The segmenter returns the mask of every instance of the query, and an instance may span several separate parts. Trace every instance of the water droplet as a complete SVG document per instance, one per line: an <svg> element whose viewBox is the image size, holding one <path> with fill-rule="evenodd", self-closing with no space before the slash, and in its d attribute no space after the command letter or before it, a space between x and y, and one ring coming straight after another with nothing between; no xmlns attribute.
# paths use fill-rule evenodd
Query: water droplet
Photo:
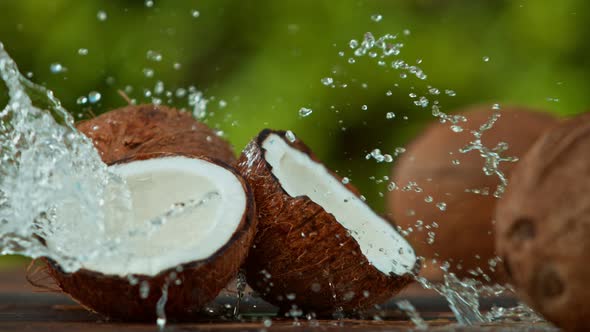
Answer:
<svg viewBox="0 0 590 332"><path fill-rule="evenodd" d="M314 283L311 285L311 289L312 291L317 293L318 292L321 290L321 285L318 283Z"/></svg>
<svg viewBox="0 0 590 332"><path fill-rule="evenodd" d="M354 39L352 39L351 41L350 39L349 46L352 50L353 49L357 48L359 45L358 41Z"/></svg>
<svg viewBox="0 0 590 332"><path fill-rule="evenodd" d="M390 182L387 187L388 192L389 191L392 191L396 189L397 187L397 186L394 182Z"/></svg>
<svg viewBox="0 0 590 332"><path fill-rule="evenodd" d="M225 100L221 99L221 101L220 99L218 103L219 107L219 108L223 109L224 108L227 106L227 102Z"/></svg>
<svg viewBox="0 0 590 332"><path fill-rule="evenodd" d="M88 95L88 101L91 103L96 103L101 100L101 95L99 92L95 91L91 91Z"/></svg>
<svg viewBox="0 0 590 332"><path fill-rule="evenodd" d="M144 76L148 78L149 78L153 77L154 73L154 70L150 68L144 68L143 71Z"/></svg>
<svg viewBox="0 0 590 332"><path fill-rule="evenodd" d="M394 149L395 155L396 157L406 152L406 149L403 147L397 147Z"/></svg>
<svg viewBox="0 0 590 332"><path fill-rule="evenodd" d="M437 203L436 206L439 210L444 211L446 210L447 206L448 205L444 202L439 202L441 203Z"/></svg>
<svg viewBox="0 0 590 332"><path fill-rule="evenodd" d="M491 57L485 56L481 58L483 59L482 60L485 62L489 62L490 58Z"/></svg>
<svg viewBox="0 0 590 332"><path fill-rule="evenodd" d="M139 291L141 300L142 299L147 299L148 296L150 291L150 286L148 282L144 280L140 284Z"/></svg>
<svg viewBox="0 0 590 332"><path fill-rule="evenodd" d="M333 78L329 77L325 77L321 79L321 83L326 86L328 86L332 84L333 84Z"/></svg>
<svg viewBox="0 0 590 332"><path fill-rule="evenodd" d="M368 110L368 106L366 105L362 105L361 108L361 110L365 111Z"/></svg>
<svg viewBox="0 0 590 332"><path fill-rule="evenodd" d="M386 115L386 119L394 119L396 115L395 114L394 112L387 112Z"/></svg>
<svg viewBox="0 0 590 332"><path fill-rule="evenodd" d="M455 165L460 165L460 161L458 159L454 159L453 161L452 159L452 164Z"/></svg>
<svg viewBox="0 0 590 332"><path fill-rule="evenodd" d="M175 92L175 96L179 98L181 98L185 96L186 96L187 91L185 90L187 89L182 88L178 88Z"/></svg>
<svg viewBox="0 0 590 332"><path fill-rule="evenodd" d="M164 88L164 83L161 81L157 81L154 88L154 92L157 96L158 95L164 92L165 86Z"/></svg>
<svg viewBox="0 0 590 332"><path fill-rule="evenodd" d="M380 22L382 20L383 16L380 14L375 14L371 16L371 20L375 22Z"/></svg>
<svg viewBox="0 0 590 332"><path fill-rule="evenodd" d="M146 0L145 2L145 6L149 8L153 7L154 3L154 1L152 0Z"/></svg>
<svg viewBox="0 0 590 332"><path fill-rule="evenodd" d="M162 59L162 55L158 52L152 50L148 50L146 54L146 58L151 61L158 62L160 62Z"/></svg>
<svg viewBox="0 0 590 332"><path fill-rule="evenodd" d="M431 196L426 196L424 200L424 201L428 203L432 203L433 201L433 197Z"/></svg>
<svg viewBox="0 0 590 332"><path fill-rule="evenodd" d="M453 132L458 133L463 131L463 128L461 126L457 125L453 125L450 127Z"/></svg>
<svg viewBox="0 0 590 332"><path fill-rule="evenodd" d="M419 100L414 101L414 104L421 107L425 108L429 105L429 101L426 97L422 96L419 99Z"/></svg>
<svg viewBox="0 0 590 332"><path fill-rule="evenodd" d="M445 92L446 95L451 96L451 97L456 96L456 92L454 90L446 89Z"/></svg>
<svg viewBox="0 0 590 332"><path fill-rule="evenodd" d="M393 94L394 93L390 90L389 89L386 93L387 96L392 96Z"/></svg>
<svg viewBox="0 0 590 332"><path fill-rule="evenodd" d="M100 21L104 21L108 18L107 13L103 10L99 10L97 13L97 19Z"/></svg>
<svg viewBox="0 0 590 332"><path fill-rule="evenodd" d="M191 16L194 18L198 18L200 16L200 12L197 10L192 10L191 12Z"/></svg>
<svg viewBox="0 0 590 332"><path fill-rule="evenodd" d="M412 32L408 29L404 29L403 32L403 33L405 36L409 36L411 33Z"/></svg>
<svg viewBox="0 0 590 332"><path fill-rule="evenodd" d="M82 48L78 49L78 54L82 56L84 56L88 54L88 49L86 48Z"/></svg>
<svg viewBox="0 0 590 332"><path fill-rule="evenodd" d="M440 90L436 88L430 88L429 91L430 94L433 95L438 95L440 94Z"/></svg>
<svg viewBox="0 0 590 332"><path fill-rule="evenodd" d="M355 59L351 57L351 58L348 59L348 63L353 64L357 61Z"/></svg>
<svg viewBox="0 0 590 332"><path fill-rule="evenodd" d="M350 183L350 179L347 177L343 177L341 181L343 184L347 184Z"/></svg>
<svg viewBox="0 0 590 332"><path fill-rule="evenodd" d="M292 131L291 130L287 130L285 134L285 138L286 137L288 141L292 143L296 141L296 137Z"/></svg>
<svg viewBox="0 0 590 332"><path fill-rule="evenodd" d="M66 68L64 67L59 63L53 63L51 64L50 65L50 69L51 73L55 73L53 74L60 73L66 71Z"/></svg>
<svg viewBox="0 0 590 332"><path fill-rule="evenodd" d="M493 110L500 110L501 108L500 104L496 103L497 104L493 104L492 107Z"/></svg>
<svg viewBox="0 0 590 332"><path fill-rule="evenodd" d="M308 108L303 107L299 109L299 116L302 117L306 117L312 114L313 112L313 110Z"/></svg>
<svg viewBox="0 0 590 332"><path fill-rule="evenodd" d="M433 244L435 240L435 235L437 235L433 232L431 231L426 234L428 234L427 241L428 244Z"/></svg>
<svg viewBox="0 0 590 332"><path fill-rule="evenodd" d="M77 98L76 103L79 105L83 105L87 103L88 102L88 98L85 96L79 96L81 97Z"/></svg>

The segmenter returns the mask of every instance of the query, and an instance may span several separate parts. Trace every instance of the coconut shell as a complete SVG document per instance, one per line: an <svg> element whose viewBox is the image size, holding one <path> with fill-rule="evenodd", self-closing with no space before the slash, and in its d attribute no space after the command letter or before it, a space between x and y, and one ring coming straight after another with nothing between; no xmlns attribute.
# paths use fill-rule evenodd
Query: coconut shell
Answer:
<svg viewBox="0 0 590 332"><path fill-rule="evenodd" d="M320 162L307 146L300 141L291 142L285 139L285 132L281 131L264 130L246 147L238 161L238 170L250 184L254 193L259 221L257 234L245 265L248 282L265 300L278 306L285 311L291 309L294 304L300 309L320 315L332 314L339 309L348 312L366 308L384 302L392 297L413 279L410 275L397 276L384 274L371 265L361 251L358 243L334 217L306 196L291 197L282 187L280 182L272 173L272 168L264 159L265 151L261 146L268 135L274 133L282 137L287 144L305 153L314 161ZM331 175L341 180L335 173Z"/></svg>
<svg viewBox="0 0 590 332"><path fill-rule="evenodd" d="M91 139L99 152L104 162L108 164L142 153L161 152L186 154L196 156L203 156L222 161L233 166L236 159L231 145L225 140L221 138L208 126L196 120L188 113L164 106L147 104L148 105L132 105L110 111L94 118L77 124L77 129Z"/></svg>
<svg viewBox="0 0 590 332"><path fill-rule="evenodd" d="M235 278L248 253L254 236L257 220L253 196L249 186L235 170L221 162L211 161L231 171L242 183L246 196L246 209L239 225L228 242L211 256L203 260L190 262L164 271L155 276L133 275L139 282L133 286L128 278L115 275L107 275L84 269L71 273L65 273L55 262L48 260L48 271L62 291L70 295L73 299L89 309L111 319L130 321L155 321L157 303L162 294L162 288L172 273L176 275L176 280L180 280L179 286L173 281L169 282L168 297L165 307L165 312L168 319L175 320L189 319L196 316L205 305L213 300L230 281ZM119 162L120 163L172 155L159 153L160 154L139 154ZM150 286L149 295L144 300L140 295L140 286L145 280Z"/></svg>
<svg viewBox="0 0 590 332"><path fill-rule="evenodd" d="M567 331L590 331L590 307L587 302L590 297L590 268L588 264L590 251L590 112L571 119L554 128L541 137L514 170L508 190L498 204L496 212L496 244L511 279L518 293L525 301L546 318Z"/></svg>
<svg viewBox="0 0 590 332"><path fill-rule="evenodd" d="M416 182L423 192L395 190L388 193L387 200L388 209L396 223L405 229L410 227L414 230L408 237L418 255L426 258L432 272L428 276L437 279L443 279L438 263L433 266L430 260L435 258L439 262L450 261L452 271L460 277L474 277L471 272L481 267L487 281L496 282L502 280L503 276L500 270L489 266L487 262L495 257L493 227L493 218L494 208L497 201L493 194L500 182L496 175L486 176L483 171L484 159L475 151L464 154L458 151L473 140L472 130L477 130L495 112L487 106L475 106L460 111L469 121L460 124L464 130L458 134L452 131L449 124L434 123L426 128L421 135L408 145L406 151L396 163L392 171L392 180L400 187L404 187L411 181ZM494 147L500 142L507 142L510 148L501 155L521 157L546 129L557 122L555 118L545 113L535 112L523 107L504 107L499 118L491 129L485 132L482 139L484 146ZM517 163L503 162L499 168L508 176ZM489 195L485 196L464 191L467 189L479 189L489 187ZM435 231L434 243L428 244L428 231ZM432 225L433 221L439 224L438 228L425 229L425 225ZM446 210L442 211L436 204L442 202L446 203ZM420 231L416 225L418 220L423 221L423 227ZM425 202L426 196L431 196L434 202ZM452 160L459 160L460 165L453 165Z"/></svg>

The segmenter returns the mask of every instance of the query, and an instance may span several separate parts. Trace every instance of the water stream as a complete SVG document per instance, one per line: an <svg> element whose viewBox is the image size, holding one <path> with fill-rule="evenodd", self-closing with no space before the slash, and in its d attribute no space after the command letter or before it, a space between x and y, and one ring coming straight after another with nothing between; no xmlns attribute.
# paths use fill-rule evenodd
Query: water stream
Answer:
<svg viewBox="0 0 590 332"><path fill-rule="evenodd" d="M0 247L3 254L17 254L32 257L46 256L59 262L65 271L75 271L86 258L99 254L96 249L104 246L105 237L101 236L112 221L120 220L131 208L131 201L124 181L110 173L90 141L75 129L73 118L49 90L34 84L20 74L16 65L0 44L0 74L8 89L9 101L0 113L0 198ZM49 248L45 243L46 238L60 238L59 242ZM104 207L108 205L118 207L106 213Z"/></svg>

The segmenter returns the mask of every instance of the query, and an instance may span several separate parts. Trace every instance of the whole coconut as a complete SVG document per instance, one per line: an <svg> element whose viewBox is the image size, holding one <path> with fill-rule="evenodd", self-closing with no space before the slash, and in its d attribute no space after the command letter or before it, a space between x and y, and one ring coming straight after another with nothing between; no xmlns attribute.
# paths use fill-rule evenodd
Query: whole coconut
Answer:
<svg viewBox="0 0 590 332"><path fill-rule="evenodd" d="M450 271L461 277L473 277L475 272L488 281L498 281L501 274L495 267L489 265L489 260L495 258L492 230L493 212L497 199L492 195L501 181L496 175L486 176L483 171L485 161L476 150L464 154L458 151L474 139L471 130L478 130L496 111L487 106L474 106L458 112L468 119L460 124L464 131L458 132L451 130L449 123L435 123L426 128L423 133L410 144L393 169L392 178L399 188L388 193L388 207L395 222L404 229L412 228L409 238L418 255L427 258L423 275L431 279L439 279L443 276L439 264L429 264L433 258L439 263L450 261ZM508 143L510 148L501 155L521 157L545 129L556 123L556 119L549 115L521 107L503 107L500 117L491 128L483 133L482 144L491 148L502 142ZM499 168L505 175L509 175L516 163L502 162ZM469 189L483 190L485 194L465 191Z"/></svg>
<svg viewBox="0 0 590 332"><path fill-rule="evenodd" d="M539 139L515 169L505 196L499 201L496 212L496 242L498 253L503 259L507 273L518 292L527 303L557 325L569 331L590 331L590 307L587 302L590 297L590 268L587 263L590 251L590 112L571 119L552 129Z"/></svg>

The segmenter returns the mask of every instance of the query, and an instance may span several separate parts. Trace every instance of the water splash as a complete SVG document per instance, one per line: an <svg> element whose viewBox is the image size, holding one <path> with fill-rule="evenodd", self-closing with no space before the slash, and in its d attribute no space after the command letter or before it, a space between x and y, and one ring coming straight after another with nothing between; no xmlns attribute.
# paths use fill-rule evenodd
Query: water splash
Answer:
<svg viewBox="0 0 590 332"><path fill-rule="evenodd" d="M125 183L109 172L89 139L76 130L73 119L50 90L32 83L20 74L16 65L0 44L0 74L8 89L9 102L0 113L0 244L1 254L18 254L34 257L46 256L59 262L65 271L78 270L81 261L96 254L95 249L104 245L101 234L105 233L107 218L117 218L118 214L130 211L131 205ZM58 233L60 241L48 247L45 240ZM118 208L107 213L104 208L107 204Z"/></svg>
<svg viewBox="0 0 590 332"><path fill-rule="evenodd" d="M353 49L353 56L358 58L367 56L378 59L378 65L384 64L386 59L393 58L390 63L390 67L401 72L402 78L412 75L421 80L426 81L428 76L419 66L410 64L399 58L404 45L399 34L386 34L377 38L372 33L366 32L360 44L356 39L352 39L349 43L350 48ZM519 161L517 157L506 156L502 154L507 151L509 147L507 143L501 141L496 147L487 147L481 142L485 132L492 128L494 124L501 115L499 105L495 104L492 108L495 110L494 114L477 130L471 132L475 138L459 151L464 154L476 150L485 162L484 173L489 176L496 175L500 181L494 193L494 197L501 197L508 183L506 176L499 168L502 163ZM440 94L441 89L429 85L423 96L413 92L409 94L410 98L414 99L413 103L420 108L430 108L431 114L436 117L443 123L448 123L452 131L458 133L464 131L460 124L467 122L467 118L461 114L450 115L442 111L439 100L435 99L431 100L426 94L436 97ZM445 88L445 94L452 97L456 95L455 91ZM375 158L378 162L383 161L379 158ZM388 113L387 118L393 118Z"/></svg>
<svg viewBox="0 0 590 332"><path fill-rule="evenodd" d="M425 320L421 317L419 313L413 305L407 300L401 300L396 302L397 307L406 314L415 325L418 330L424 330L428 328L428 325Z"/></svg>
<svg viewBox="0 0 590 332"><path fill-rule="evenodd" d="M460 280L453 274L445 271L444 283L440 284L433 283L422 277L416 276L416 280L425 288L434 290L445 297L458 322L467 325L486 323L492 320L491 316L484 315L479 309L479 298L491 292L495 294L503 292L507 289L501 285L485 286L473 279ZM356 63L358 58L367 57L375 59L378 66L391 68L399 72L399 78L405 79L411 76L425 82L429 76L418 66L421 62L420 58L415 64L411 64L399 58L405 43L402 39L410 35L410 30L404 30L402 34L386 34L376 38L371 32L365 33L361 41L352 38L348 44L354 55L347 60L350 65ZM509 147L507 143L502 142L493 147L488 147L483 144L482 139L487 131L491 129L501 115L500 107L496 104L492 107L496 112L478 129L471 132L474 138L458 151L464 153L477 152L484 159L485 165L482 171L488 176L495 176L501 181L494 193L494 197L499 197L503 194L508 183L506 176L499 168L503 163L516 162L518 158L504 155ZM462 124L469 120L461 114L451 115L443 112L438 98L443 90L446 96L452 97L456 96L456 91L449 89L442 89L428 85L422 94L417 89L409 94L414 105L420 109L429 109L431 114L441 122L448 124L451 131L457 133L463 132ZM400 190L421 192L421 188L415 183L409 183L413 186L398 187L394 182L388 184L388 190ZM387 154L383 154L380 149L376 149L367 155L365 159L374 159L378 162L386 161ZM428 234L428 243L434 242L436 233L431 230ZM437 202L436 207L443 211L447 209L446 202ZM399 229L402 234L409 235L414 229ZM496 308L496 315L506 312ZM393 94L390 89L385 95L390 96ZM339 56L345 56L345 52L340 52ZM385 118L393 119L388 113Z"/></svg>
<svg viewBox="0 0 590 332"><path fill-rule="evenodd" d="M241 319L241 313L240 311L242 302L245 294L244 293L247 286L246 276L244 272L240 270L236 278L236 283L237 297L233 312L233 318L236 319Z"/></svg>
<svg viewBox="0 0 590 332"><path fill-rule="evenodd" d="M491 117L483 124L478 129L471 132L475 139L459 150L462 153L468 153L476 150L485 161L483 169L484 174L488 176L496 175L500 181L493 195L497 198L500 198L505 191L508 184L508 180L505 174L501 171L500 166L502 162L517 162L519 159L513 156L502 156L502 153L508 150L509 146L506 142L500 142L493 148L486 147L482 142L482 138L485 132L491 129L495 123L501 116L501 114L499 106L494 105L493 109L495 110Z"/></svg>

